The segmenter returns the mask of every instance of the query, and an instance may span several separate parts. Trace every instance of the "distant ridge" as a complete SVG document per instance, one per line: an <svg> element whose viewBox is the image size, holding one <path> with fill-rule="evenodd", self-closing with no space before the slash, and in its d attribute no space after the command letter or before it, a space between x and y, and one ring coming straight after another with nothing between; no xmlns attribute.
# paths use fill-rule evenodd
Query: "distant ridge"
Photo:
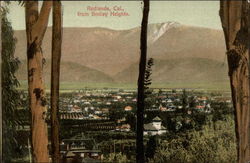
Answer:
<svg viewBox="0 0 250 163"><path fill-rule="evenodd" d="M190 82L196 80L200 81L223 80L227 80L227 66L221 67L215 65L222 65L225 57L225 48L223 32L219 30L197 27L188 26L175 22L165 22L167 23L150 24L148 32L148 57L152 57L156 60L155 69L153 76L156 82L176 81L183 80ZM138 63L140 52L140 27L127 30L114 30L96 27L92 28L64 28L63 38L62 59L62 80L69 81L84 81L97 82L101 81L110 82L136 82L135 75L137 66L133 63ZM19 31L15 31L15 35L18 41L15 55L23 60L26 59L26 37L24 29ZM51 57L51 28L48 28L43 43L44 56L48 61ZM19 78L26 79L23 75L19 75ZM131 76L127 75L131 69ZM173 62L177 64L172 65ZM134 66L135 68L130 68Z"/></svg>
<svg viewBox="0 0 250 163"><path fill-rule="evenodd" d="M61 73L60 77L61 81L74 82L84 82L107 83L111 83L115 81L108 75L104 74L104 73L97 70L92 69L81 65L76 63L70 62L61 62ZM27 62L22 60L21 63L20 67L16 74L18 79L21 80L27 80ZM51 61L47 59L44 69L45 80L47 83L50 82L51 76Z"/></svg>
<svg viewBox="0 0 250 163"><path fill-rule="evenodd" d="M227 71L227 65L222 62L214 60L209 59L197 58L186 58L182 59L157 60L154 61L154 65L152 68L152 83L163 83L176 82L199 83L220 82L224 82L228 80ZM118 73L114 77L115 81L119 82L132 83L137 82L138 76L138 63L134 63L128 68Z"/></svg>

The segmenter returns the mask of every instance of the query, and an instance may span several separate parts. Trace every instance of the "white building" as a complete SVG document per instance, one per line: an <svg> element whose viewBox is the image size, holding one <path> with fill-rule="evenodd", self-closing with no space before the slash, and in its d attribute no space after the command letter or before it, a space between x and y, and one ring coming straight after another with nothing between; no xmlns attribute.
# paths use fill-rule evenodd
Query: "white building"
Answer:
<svg viewBox="0 0 250 163"><path fill-rule="evenodd" d="M162 125L162 121L158 116L154 118L151 123L145 124L144 125L144 135L159 135L163 134L167 132L166 128Z"/></svg>

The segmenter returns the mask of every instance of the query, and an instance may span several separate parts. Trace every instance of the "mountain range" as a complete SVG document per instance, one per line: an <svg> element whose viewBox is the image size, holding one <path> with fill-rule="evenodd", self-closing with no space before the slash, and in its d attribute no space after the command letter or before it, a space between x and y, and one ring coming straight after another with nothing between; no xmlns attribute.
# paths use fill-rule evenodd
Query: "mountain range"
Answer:
<svg viewBox="0 0 250 163"><path fill-rule="evenodd" d="M225 49L224 38L222 30L203 28L183 25L175 22L165 22L167 23L149 24L148 37L148 57L154 58L155 62L152 73L153 82L161 82L159 83L180 81L193 82L197 82L224 81L228 80L227 75L227 65L225 61ZM127 30L115 30L104 28L95 27L91 28L63 28L63 35L62 58L62 66L61 81L98 82L124 82L129 83L137 81L138 71L138 64L140 53L140 27ZM49 27L46 32L42 46L45 58L47 61L45 68L45 77L48 82L49 77L51 52L51 28ZM26 36L24 30L19 30L14 32L17 39L15 55L22 60L26 60ZM25 62L23 62L18 73L18 79L27 79Z"/></svg>

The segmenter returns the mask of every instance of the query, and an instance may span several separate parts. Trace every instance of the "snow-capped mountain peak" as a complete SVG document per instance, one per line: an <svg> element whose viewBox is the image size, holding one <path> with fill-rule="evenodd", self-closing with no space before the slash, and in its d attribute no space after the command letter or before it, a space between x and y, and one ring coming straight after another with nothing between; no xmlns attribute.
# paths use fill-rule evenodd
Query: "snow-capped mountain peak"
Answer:
<svg viewBox="0 0 250 163"><path fill-rule="evenodd" d="M148 30L148 43L151 44L158 40L162 35L166 33L169 29L178 27L182 24L175 22L165 22L167 23L151 24L149 25Z"/></svg>

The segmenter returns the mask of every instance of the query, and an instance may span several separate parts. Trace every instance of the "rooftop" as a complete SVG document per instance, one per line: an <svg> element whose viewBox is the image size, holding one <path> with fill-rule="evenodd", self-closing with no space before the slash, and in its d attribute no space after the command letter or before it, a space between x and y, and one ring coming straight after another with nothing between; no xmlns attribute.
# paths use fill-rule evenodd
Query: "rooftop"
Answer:
<svg viewBox="0 0 250 163"><path fill-rule="evenodd" d="M149 124L144 124L144 130L147 131L157 131L160 129L158 129L151 123L147 123ZM167 129L163 126L162 125L160 130L164 130L165 130Z"/></svg>
<svg viewBox="0 0 250 163"><path fill-rule="evenodd" d="M153 122L157 122L162 121L161 118L159 118L158 116L154 118L153 121Z"/></svg>

